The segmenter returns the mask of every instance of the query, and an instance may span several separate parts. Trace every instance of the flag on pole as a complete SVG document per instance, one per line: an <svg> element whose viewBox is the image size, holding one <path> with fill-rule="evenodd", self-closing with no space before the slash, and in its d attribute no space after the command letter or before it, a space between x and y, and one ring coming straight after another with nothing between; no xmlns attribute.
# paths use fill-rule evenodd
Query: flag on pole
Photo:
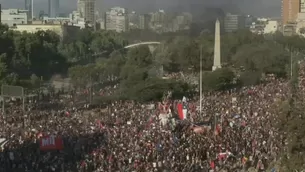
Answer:
<svg viewBox="0 0 305 172"><path fill-rule="evenodd" d="M185 102L183 102L183 111L184 119L188 118L187 117L188 108L187 107L187 103Z"/></svg>
<svg viewBox="0 0 305 172"><path fill-rule="evenodd" d="M178 103L177 108L178 114L180 119L183 120L187 118L187 110L188 112L187 102L185 97L184 96L181 103Z"/></svg>

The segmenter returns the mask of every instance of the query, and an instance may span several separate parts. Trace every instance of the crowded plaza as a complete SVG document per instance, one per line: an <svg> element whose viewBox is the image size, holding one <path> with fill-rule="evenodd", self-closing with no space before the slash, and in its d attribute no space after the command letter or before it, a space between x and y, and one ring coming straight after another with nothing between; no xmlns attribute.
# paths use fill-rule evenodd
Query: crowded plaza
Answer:
<svg viewBox="0 0 305 172"><path fill-rule="evenodd" d="M192 98L184 97L179 100L172 99L169 91L161 102L139 103L132 101L115 101L98 106L91 106L87 104L76 104L76 97L63 92L43 96L42 100L25 100L25 107L26 115L22 115L22 104L17 100L8 102L1 118L0 137L0 172L45 172L49 171L60 172L101 172L134 171L188 172L204 172L208 171L219 172L234 172L247 171L252 168L256 171L267 171L271 164L278 161L278 156L283 144L280 135L275 127L276 119L276 113L273 109L279 101L285 100L289 95L289 81L276 79L271 75L260 85L229 90L224 92L205 92L200 100L199 95ZM101 89L100 92L108 92Z"/></svg>

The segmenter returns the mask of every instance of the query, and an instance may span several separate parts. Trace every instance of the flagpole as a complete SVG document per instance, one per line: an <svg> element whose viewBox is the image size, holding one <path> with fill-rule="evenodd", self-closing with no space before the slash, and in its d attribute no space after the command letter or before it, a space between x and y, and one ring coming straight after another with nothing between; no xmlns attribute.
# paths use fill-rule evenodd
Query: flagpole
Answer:
<svg viewBox="0 0 305 172"><path fill-rule="evenodd" d="M199 104L200 108L200 117L202 114L202 44L200 47L200 82L199 80L200 84L199 82L200 86L200 106Z"/></svg>

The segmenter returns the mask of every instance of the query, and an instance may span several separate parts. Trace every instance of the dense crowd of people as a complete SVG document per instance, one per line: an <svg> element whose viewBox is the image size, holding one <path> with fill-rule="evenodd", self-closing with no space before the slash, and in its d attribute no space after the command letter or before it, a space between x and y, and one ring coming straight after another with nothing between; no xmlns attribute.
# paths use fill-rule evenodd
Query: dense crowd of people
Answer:
<svg viewBox="0 0 305 172"><path fill-rule="evenodd" d="M6 106L5 115L2 115L0 131L0 171L7 172L30 172L49 171L72 172L80 171L85 172L144 171L192 172L211 171L217 172L222 171L234 172L245 171L251 168L261 171L266 171L270 163L277 161L279 151L282 147L281 137L275 128L276 114L271 108L280 101L286 100L289 95L288 81L269 77L264 83L259 85L225 92L217 92L205 93L202 99L202 109L199 108L199 97L187 100L188 110L186 120L179 120L176 109L178 100L167 99L162 102L151 102L147 104L141 104L131 101L121 101L113 102L104 107L91 108L74 104L70 96L62 97L50 97L47 102L26 103L26 116L23 115L21 106L14 103ZM161 115L167 117L166 122L162 122Z"/></svg>

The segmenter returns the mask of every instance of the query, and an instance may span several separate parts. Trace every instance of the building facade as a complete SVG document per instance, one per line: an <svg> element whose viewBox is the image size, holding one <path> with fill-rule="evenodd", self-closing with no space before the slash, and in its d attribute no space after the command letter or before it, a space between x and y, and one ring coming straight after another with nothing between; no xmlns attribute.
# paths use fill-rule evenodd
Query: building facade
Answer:
<svg viewBox="0 0 305 172"><path fill-rule="evenodd" d="M118 7L113 7L115 8L111 8L110 10L106 12L105 17L105 29L108 30L113 30L119 32L125 32L129 30L129 25L128 14L127 9Z"/></svg>
<svg viewBox="0 0 305 172"><path fill-rule="evenodd" d="M227 13L224 19L224 28L225 32L233 32L239 29L241 29L245 28L245 17L241 15L237 15L228 13L228 15Z"/></svg>
<svg viewBox="0 0 305 172"><path fill-rule="evenodd" d="M172 32L173 30L173 32L185 30L189 30L190 28L190 26L192 22L192 15L189 13L183 13L179 15L174 18L172 22L173 24Z"/></svg>
<svg viewBox="0 0 305 172"><path fill-rule="evenodd" d="M152 14L151 15L151 21L150 21L153 26L155 25L156 26L162 25L162 26L166 24L167 18L167 16L164 10L160 10Z"/></svg>
<svg viewBox="0 0 305 172"><path fill-rule="evenodd" d="M68 18L62 17L53 17L55 18L47 17L43 17L43 18L42 22L43 20L45 24L64 24L71 23L71 18L67 17Z"/></svg>
<svg viewBox="0 0 305 172"><path fill-rule="evenodd" d="M150 16L147 14L142 14L144 15L140 15L139 18L139 29L146 30L150 29L149 28L149 26Z"/></svg>
<svg viewBox="0 0 305 172"><path fill-rule="evenodd" d="M59 9L60 3L59 5L59 0L48 0L48 16L52 18L57 17L58 17L59 13Z"/></svg>
<svg viewBox="0 0 305 172"><path fill-rule="evenodd" d="M1 21L3 24L7 24L10 27L20 24L27 24L28 21L27 14L28 11L27 10L11 9L3 9L2 12L1 17Z"/></svg>
<svg viewBox="0 0 305 172"><path fill-rule="evenodd" d="M139 15L134 11L132 11L129 15L128 13L128 18L130 23L137 25L139 24Z"/></svg>
<svg viewBox="0 0 305 172"><path fill-rule="evenodd" d="M35 33L39 31L46 31L48 30L53 31L57 34L61 36L63 35L63 32L62 25L58 24L59 25L55 25L51 24L53 25L39 24L19 24L21 25L17 25L13 30L23 32L31 33Z"/></svg>
<svg viewBox="0 0 305 172"><path fill-rule="evenodd" d="M296 22L297 17L300 10L305 10L304 7L304 0L282 0L282 24L285 25L289 23L293 23Z"/></svg>
<svg viewBox="0 0 305 172"><path fill-rule="evenodd" d="M34 15L33 16L34 12L33 7L34 3L33 5L33 0L25 0L25 10L27 10L27 18L29 19L33 19Z"/></svg>
<svg viewBox="0 0 305 172"><path fill-rule="evenodd" d="M300 12L303 13L305 13L305 0L300 0L300 5L299 9L300 7Z"/></svg>
<svg viewBox="0 0 305 172"><path fill-rule="evenodd" d="M77 13L79 14L79 18L84 18L85 8L85 1L83 0L78 0L77 5Z"/></svg>
<svg viewBox="0 0 305 172"><path fill-rule="evenodd" d="M52 31L57 34L59 35L62 40L72 39L76 37L80 28L80 27L77 26L56 24L20 24L13 28L12 29L12 30L21 32L34 33L38 32L39 31Z"/></svg>
<svg viewBox="0 0 305 172"><path fill-rule="evenodd" d="M278 21L274 20L271 20L267 21L267 22L264 29L264 34L271 34L276 32L277 31L278 31L279 24Z"/></svg>
<svg viewBox="0 0 305 172"><path fill-rule="evenodd" d="M245 28L250 28L251 27L253 22L255 22L255 20L256 20L254 16L248 15L246 16L245 17Z"/></svg>
<svg viewBox="0 0 305 172"><path fill-rule="evenodd" d="M296 25L296 32L297 34L302 36L305 37L305 12L302 12L298 14Z"/></svg>
<svg viewBox="0 0 305 172"><path fill-rule="evenodd" d="M96 13L95 6L95 0L78 0L77 6L78 6L77 8L81 18L85 18L84 19L87 23L94 24L96 20L95 17L95 11Z"/></svg>

